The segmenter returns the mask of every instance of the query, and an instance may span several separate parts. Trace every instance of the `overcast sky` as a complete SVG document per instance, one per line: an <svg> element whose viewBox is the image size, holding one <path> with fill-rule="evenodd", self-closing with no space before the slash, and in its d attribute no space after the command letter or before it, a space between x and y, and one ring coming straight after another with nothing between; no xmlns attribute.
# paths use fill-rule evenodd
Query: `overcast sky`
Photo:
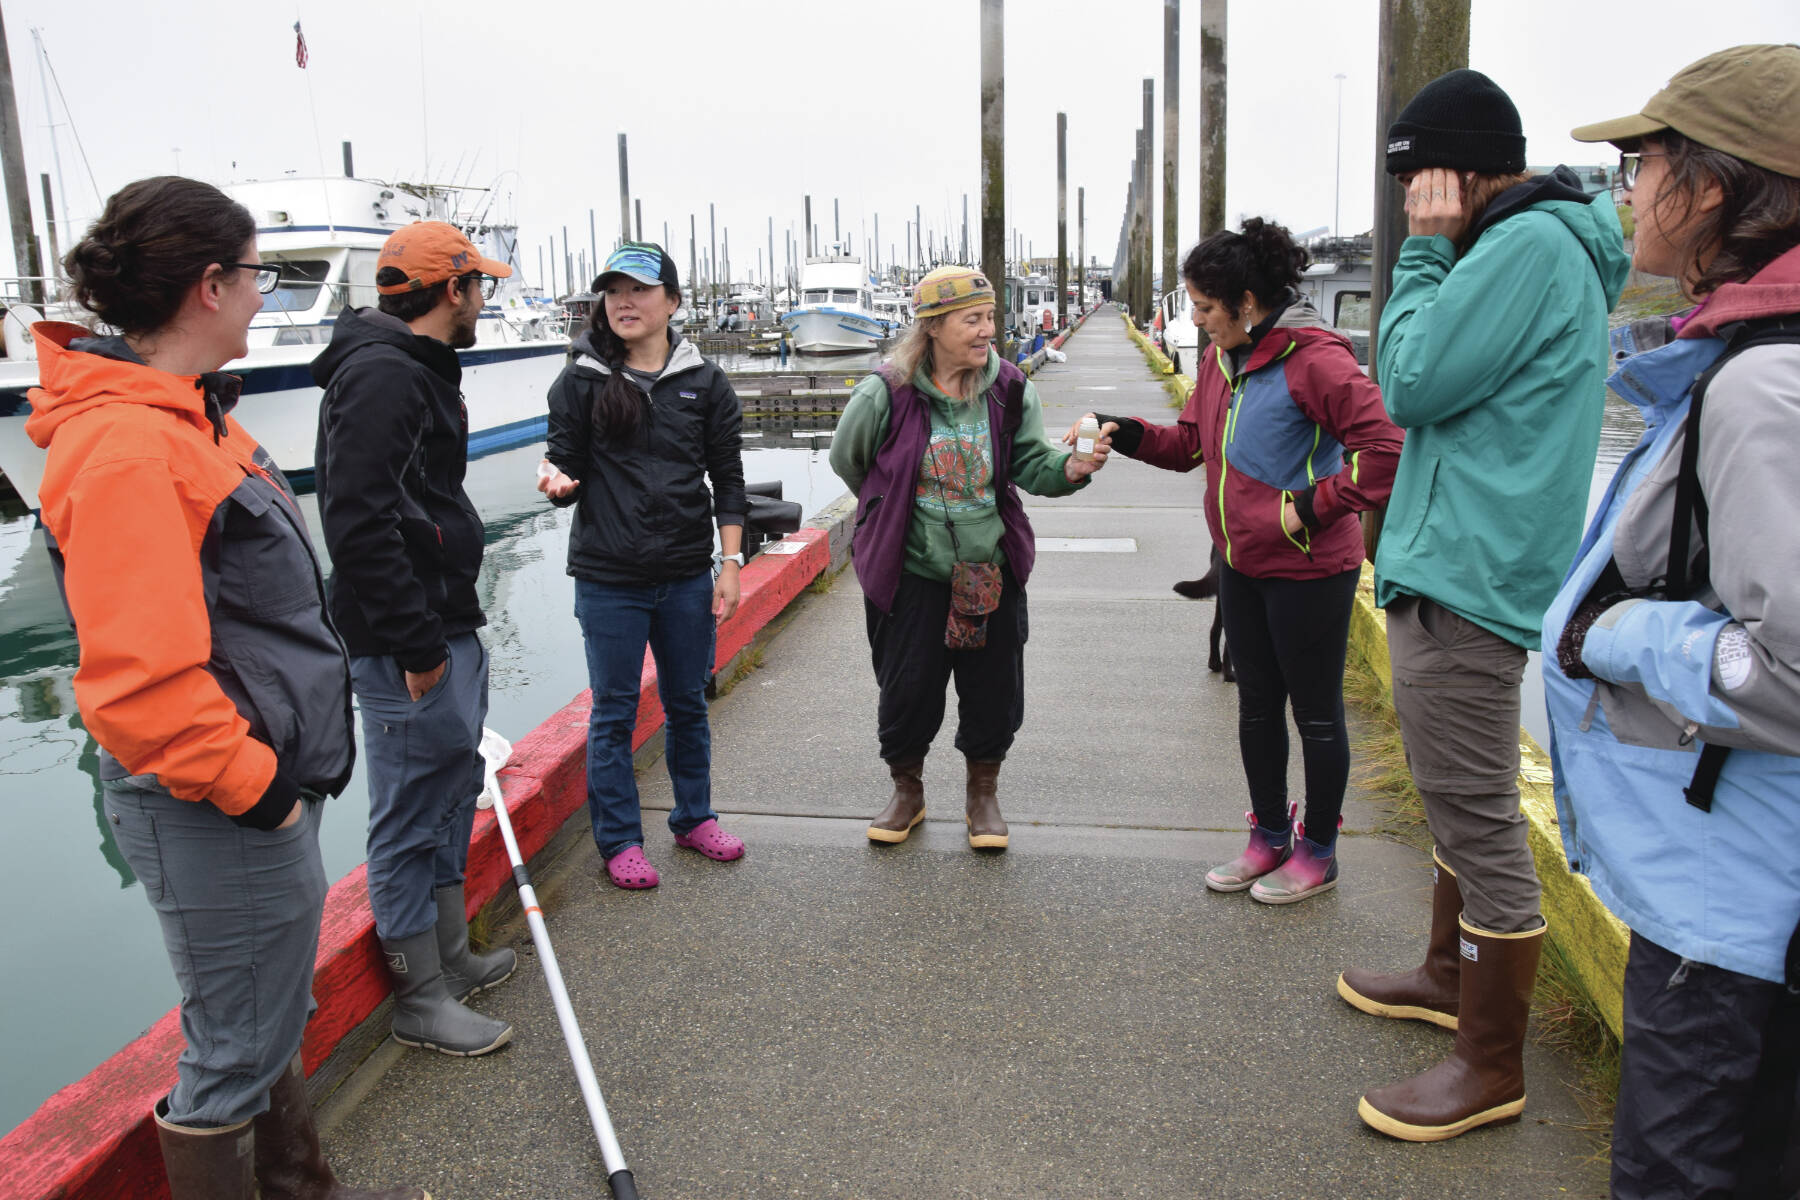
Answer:
<svg viewBox="0 0 1800 1200"><path fill-rule="evenodd" d="M734 275L745 276L775 219L776 256L810 192L815 221L828 241L836 198L844 237L860 251L879 214L883 262L915 210L959 239L963 197L979 219L979 0L852 4L730 0L542 5L410 0L2 0L36 218L42 220L39 172L56 173L46 124L56 121L67 217L84 226L107 193L139 176L176 171L218 182L340 170L339 142L353 141L359 175L498 186L517 218L527 277L537 276L537 248L567 225L576 249L588 245L588 209L595 209L603 251L618 225L617 133L629 135L631 193L642 201L646 235L660 241L665 220L685 273L690 213L705 245L707 203L731 235ZM1342 72L1341 229L1369 228L1375 171L1376 0L1235 0L1228 21L1228 214L1270 214L1298 233L1333 224L1339 84ZM1087 189L1087 252L1110 264L1117 241L1145 77L1156 79L1160 159L1163 4L1158 0L1014 0L1006 6L1007 218L1041 257L1055 252L1056 112L1067 112L1071 254L1078 185ZM1471 65L1492 75L1521 108L1531 163L1606 161L1611 151L1568 141L1570 126L1634 111L1687 60L1737 42L1800 41L1800 5L1791 0L1646 0L1632 5L1573 0L1474 0ZM1197 160L1199 0L1182 0L1180 175L1191 180ZM38 27L68 105L45 100L31 28ZM1182 245L1198 236L1198 190L1184 185L1179 208ZM294 19L303 21L311 66L295 67Z"/></svg>

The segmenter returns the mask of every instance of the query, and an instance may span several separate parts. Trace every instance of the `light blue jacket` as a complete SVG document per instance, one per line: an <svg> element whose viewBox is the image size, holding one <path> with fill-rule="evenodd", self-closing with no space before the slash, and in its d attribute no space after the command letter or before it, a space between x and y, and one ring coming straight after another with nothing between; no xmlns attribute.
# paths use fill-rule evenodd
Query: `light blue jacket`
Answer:
<svg viewBox="0 0 1800 1200"><path fill-rule="evenodd" d="M1800 346L1756 347L1729 362L1707 390L1697 472L1709 509L1710 583L1688 601L1635 599L1614 603L1584 639L1581 658L1597 679L1571 680L1558 669L1554 648L1575 609L1588 597L1609 561L1616 561L1625 585L1633 590L1666 573L1674 491L1692 383L1722 353L1724 342L1698 326L1676 341L1646 323L1614 332L1615 352L1624 362L1610 381L1615 391L1642 410L1647 431L1621 465L1543 622L1543 665L1558 813L1569 869L1587 875L1601 901L1632 929L1678 955L1773 982L1783 979L1786 947L1800 917L1800 551L1800 532L1790 518L1795 445L1800 443ZM1684 799L1703 742L1730 747L1708 812Z"/></svg>

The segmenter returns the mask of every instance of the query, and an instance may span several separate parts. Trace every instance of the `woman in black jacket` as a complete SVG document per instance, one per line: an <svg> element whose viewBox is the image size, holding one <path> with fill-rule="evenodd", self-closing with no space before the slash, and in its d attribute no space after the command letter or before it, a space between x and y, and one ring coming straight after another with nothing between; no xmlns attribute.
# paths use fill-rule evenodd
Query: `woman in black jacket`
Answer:
<svg viewBox="0 0 1800 1200"><path fill-rule="evenodd" d="M645 856L631 746L646 644L655 658L659 693L667 721L665 757L676 800L669 821L677 845L725 862L743 855L743 842L720 828L710 802L710 733L704 689L713 665L715 622L729 618L737 607L745 501L739 403L723 372L668 327L681 299L677 269L659 245L626 242L609 257L592 290L602 294L549 393L549 443L538 486L556 505L576 505L567 568L576 581L576 616L582 627L592 694L587 757L588 803L595 839L612 882L623 888L654 888L660 878ZM712 526L716 519L722 556L714 556Z"/></svg>

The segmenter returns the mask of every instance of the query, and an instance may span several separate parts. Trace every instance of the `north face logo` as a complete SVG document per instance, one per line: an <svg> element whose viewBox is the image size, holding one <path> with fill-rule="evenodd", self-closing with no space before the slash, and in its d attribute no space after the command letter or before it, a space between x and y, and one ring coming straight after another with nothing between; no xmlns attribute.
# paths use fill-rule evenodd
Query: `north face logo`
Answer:
<svg viewBox="0 0 1800 1200"><path fill-rule="evenodd" d="M1466 939L1460 939L1460 956L1472 962L1479 962L1479 949L1477 945Z"/></svg>

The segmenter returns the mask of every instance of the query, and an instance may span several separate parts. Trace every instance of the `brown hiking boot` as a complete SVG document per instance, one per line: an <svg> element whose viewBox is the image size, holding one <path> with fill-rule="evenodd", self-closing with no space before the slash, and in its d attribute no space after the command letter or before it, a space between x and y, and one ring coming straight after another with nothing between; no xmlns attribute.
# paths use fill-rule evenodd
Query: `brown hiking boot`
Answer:
<svg viewBox="0 0 1800 1200"><path fill-rule="evenodd" d="M1401 974L1382 974L1354 967L1343 970L1337 982L1337 993L1352 1006L1376 1016L1427 1021L1453 1031L1458 1027L1461 953L1458 921L1463 907L1456 875L1434 851L1434 889L1430 937L1423 965Z"/></svg>
<svg viewBox="0 0 1800 1200"><path fill-rule="evenodd" d="M1359 1102L1358 1115L1374 1129L1403 1140L1423 1142L1447 1140L1480 1125L1517 1122L1525 1104L1522 1052L1534 981L1546 925L1527 932L1501 935L1480 930L1460 920L1461 935L1460 1006L1457 1037L1449 1057L1416 1077L1366 1093Z"/></svg>
<svg viewBox="0 0 1800 1200"><path fill-rule="evenodd" d="M924 819L925 813L922 778L923 758L901 762L888 763L895 791L888 804L866 829L870 841L893 844L904 842L914 827Z"/></svg>
<svg viewBox="0 0 1800 1200"><path fill-rule="evenodd" d="M1008 844L1008 828L1001 816L997 798L997 776L1002 764L998 761L985 762L968 759L967 763L966 818L970 847L978 849L1006 849Z"/></svg>

